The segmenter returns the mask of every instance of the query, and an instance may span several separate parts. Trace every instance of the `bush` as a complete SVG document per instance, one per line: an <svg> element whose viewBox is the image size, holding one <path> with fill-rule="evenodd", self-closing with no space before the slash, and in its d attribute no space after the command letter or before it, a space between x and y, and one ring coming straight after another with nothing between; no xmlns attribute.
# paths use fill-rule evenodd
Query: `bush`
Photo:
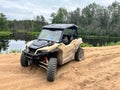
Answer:
<svg viewBox="0 0 120 90"><path fill-rule="evenodd" d="M120 45L120 41L119 41L115 43L118 45Z"/></svg>
<svg viewBox="0 0 120 90"><path fill-rule="evenodd" d="M0 36L10 36L11 32L5 31L1 31L0 34Z"/></svg>
<svg viewBox="0 0 120 90"><path fill-rule="evenodd" d="M116 42L112 42L108 43L106 41L105 45L102 46L111 46L116 45L120 45L120 41Z"/></svg>
<svg viewBox="0 0 120 90"><path fill-rule="evenodd" d="M39 32L26 32L27 35L29 35L37 36L41 33Z"/></svg>
<svg viewBox="0 0 120 90"><path fill-rule="evenodd" d="M83 43L79 46L84 47L91 47L94 46L88 43Z"/></svg>
<svg viewBox="0 0 120 90"><path fill-rule="evenodd" d="M21 53L22 52L21 48L20 50L13 49L8 53Z"/></svg>

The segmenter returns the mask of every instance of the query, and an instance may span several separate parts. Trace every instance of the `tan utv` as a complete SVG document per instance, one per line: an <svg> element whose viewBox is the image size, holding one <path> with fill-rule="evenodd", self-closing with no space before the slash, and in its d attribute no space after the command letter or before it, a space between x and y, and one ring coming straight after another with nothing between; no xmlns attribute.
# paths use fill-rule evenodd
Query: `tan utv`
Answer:
<svg viewBox="0 0 120 90"><path fill-rule="evenodd" d="M57 68L58 65L62 65L72 60L74 60L78 61L82 60L84 56L84 52L80 45L82 42L82 38L78 38L78 35L77 26L73 24L52 24L44 26L40 34L37 39L34 40L27 43L26 48L23 52L22 52L20 61L21 65L21 66L25 67L31 65L37 65L47 70L47 80L50 81L54 81L55 79L56 72Z"/></svg>

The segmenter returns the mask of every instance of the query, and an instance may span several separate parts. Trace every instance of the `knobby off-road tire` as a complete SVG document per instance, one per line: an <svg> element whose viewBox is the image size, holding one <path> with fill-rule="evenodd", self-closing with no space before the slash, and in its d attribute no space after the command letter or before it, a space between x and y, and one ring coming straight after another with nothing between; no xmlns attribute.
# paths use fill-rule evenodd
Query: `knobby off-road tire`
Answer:
<svg viewBox="0 0 120 90"><path fill-rule="evenodd" d="M20 60L21 66L26 67L28 66L28 62L25 58L25 56L23 52L21 55L21 59Z"/></svg>
<svg viewBox="0 0 120 90"><path fill-rule="evenodd" d="M84 59L84 52L83 48L79 47L76 53L75 54L75 59L76 61L80 61Z"/></svg>
<svg viewBox="0 0 120 90"><path fill-rule="evenodd" d="M57 67L57 59L55 58L50 58L50 59L48 63L47 78L47 80L50 81L54 81L55 79Z"/></svg>

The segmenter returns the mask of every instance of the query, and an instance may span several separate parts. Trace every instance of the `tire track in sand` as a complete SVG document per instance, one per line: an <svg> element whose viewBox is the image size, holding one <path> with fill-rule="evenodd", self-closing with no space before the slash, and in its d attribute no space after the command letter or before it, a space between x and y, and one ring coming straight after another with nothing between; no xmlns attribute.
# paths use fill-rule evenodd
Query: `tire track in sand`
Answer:
<svg viewBox="0 0 120 90"><path fill-rule="evenodd" d="M84 60L80 62L72 61L71 62L66 64L59 68L58 69L58 70L55 82L49 83L51 82L46 81L46 71L40 68L30 70L30 67L24 68L20 66L19 62L20 54L0 54L0 90L119 90L120 88L120 69L119 71L120 65L120 46L109 46L107 47L90 47L84 48L85 52L85 58Z"/></svg>

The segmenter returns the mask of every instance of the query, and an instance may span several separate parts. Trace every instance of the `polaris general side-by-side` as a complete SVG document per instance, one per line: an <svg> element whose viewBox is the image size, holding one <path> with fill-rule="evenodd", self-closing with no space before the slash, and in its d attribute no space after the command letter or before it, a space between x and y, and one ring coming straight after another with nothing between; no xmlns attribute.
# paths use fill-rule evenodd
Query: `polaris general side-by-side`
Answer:
<svg viewBox="0 0 120 90"><path fill-rule="evenodd" d="M47 70L47 80L50 81L54 81L57 69L57 65L62 65L72 60L76 60L78 61L82 60L84 56L84 52L80 45L82 42L82 38L78 38L78 35L77 26L73 24L52 24L44 26L40 34L37 39L34 40L27 43L26 45L26 49L22 51L20 62L23 67L26 67L30 65L36 65L41 67Z"/></svg>

